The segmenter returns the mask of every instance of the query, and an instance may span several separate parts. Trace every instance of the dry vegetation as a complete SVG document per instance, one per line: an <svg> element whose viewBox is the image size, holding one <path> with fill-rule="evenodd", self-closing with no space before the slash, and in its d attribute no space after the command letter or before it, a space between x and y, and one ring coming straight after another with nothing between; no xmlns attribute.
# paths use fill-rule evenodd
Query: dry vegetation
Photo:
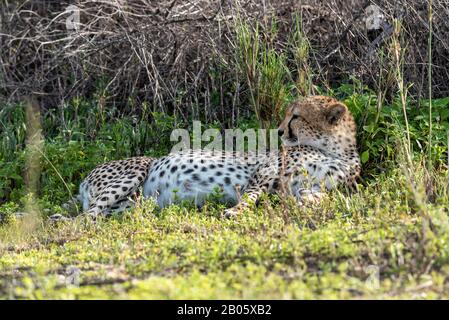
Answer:
<svg viewBox="0 0 449 320"><path fill-rule="evenodd" d="M180 113L185 117L205 111L206 120L219 120L233 126L240 113L247 114L248 91L251 81L240 71L236 48L239 20L258 30L258 36L284 54L293 78L300 81L305 67L314 84L328 88L355 77L390 98L395 84L387 48L395 19L402 23L401 41L407 49L404 58L404 81L415 84L409 91L419 98L426 96L428 59L427 42L429 34L427 1L350 1L344 0L320 1L261 1L249 0L223 1L181 0L145 1L75 1L80 11L80 25L78 30L67 31L66 20L70 13L63 13L70 2L58 1L16 1L2 0L1 8L0 89L1 100L20 102L24 95L35 94L44 109L58 108L74 97L101 98L100 108L118 106L121 113L135 113L144 101L151 101L151 110ZM434 98L449 96L449 26L449 8L445 0L434 0L433 5L433 72L432 81ZM301 31L312 49L299 62L295 53L302 48L292 47L291 35L297 16L301 17ZM385 18L378 30L368 30L366 25L367 15L366 8L371 4L378 4Z"/></svg>

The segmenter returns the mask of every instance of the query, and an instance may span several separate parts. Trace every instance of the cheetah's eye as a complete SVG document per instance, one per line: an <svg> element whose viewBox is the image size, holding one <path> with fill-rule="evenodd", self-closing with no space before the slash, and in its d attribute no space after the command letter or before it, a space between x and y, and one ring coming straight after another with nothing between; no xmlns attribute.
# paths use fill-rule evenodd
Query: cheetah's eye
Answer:
<svg viewBox="0 0 449 320"><path fill-rule="evenodd" d="M299 117L299 115L294 114L292 117L293 120L296 119L300 118Z"/></svg>

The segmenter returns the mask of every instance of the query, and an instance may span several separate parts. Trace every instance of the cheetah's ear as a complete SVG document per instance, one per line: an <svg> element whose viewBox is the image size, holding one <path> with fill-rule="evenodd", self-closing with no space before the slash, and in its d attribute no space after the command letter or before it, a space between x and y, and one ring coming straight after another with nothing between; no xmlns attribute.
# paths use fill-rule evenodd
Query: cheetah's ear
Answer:
<svg viewBox="0 0 449 320"><path fill-rule="evenodd" d="M340 103L336 103L328 107L325 113L325 115L326 119L329 124L333 125L337 124L342 117L343 117L347 110L346 106Z"/></svg>

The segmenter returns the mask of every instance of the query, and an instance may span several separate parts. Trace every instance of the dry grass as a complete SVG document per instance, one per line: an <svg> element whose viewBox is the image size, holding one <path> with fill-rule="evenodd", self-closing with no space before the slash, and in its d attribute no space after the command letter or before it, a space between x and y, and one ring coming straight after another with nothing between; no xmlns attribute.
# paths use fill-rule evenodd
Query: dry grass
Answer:
<svg viewBox="0 0 449 320"><path fill-rule="evenodd" d="M248 78L237 72L235 54L237 42L235 29L237 19L253 26L258 22L260 38L269 35L274 19L279 29L277 38L261 40L271 45L278 54L285 54L288 67L298 81L301 95L311 91L307 83L328 87L354 76L375 87L379 82L379 75L388 74L388 64L382 63L382 52L392 34L393 20L401 21L407 49L404 58L404 81L415 85L409 90L412 95L426 96L429 52L432 56L432 84L434 97L449 96L449 40L449 9L444 0L433 1L433 38L432 49L428 51L429 26L427 16L427 1L351 1L338 0L326 1L258 1L254 0L218 1L148 1L144 0L130 1L121 0L104 2L82 0L75 2L81 12L79 30L67 31L66 20L69 14L64 12L69 2L19 1L2 0L0 42L0 100L22 100L24 95L34 94L45 109L60 108L66 101L78 96L96 99L100 110L116 106L121 113L139 113L141 102L149 101L151 111L174 112L186 117L203 109L207 121L219 120L233 126L238 117L254 111L247 106L250 99ZM372 3L377 3L386 19L381 30L367 30L365 8ZM296 48L291 49L292 37L300 16L301 38L296 37ZM376 91L387 90L389 83L385 81L386 85ZM304 43L310 46L310 51L304 52ZM298 52L303 60L298 62Z"/></svg>

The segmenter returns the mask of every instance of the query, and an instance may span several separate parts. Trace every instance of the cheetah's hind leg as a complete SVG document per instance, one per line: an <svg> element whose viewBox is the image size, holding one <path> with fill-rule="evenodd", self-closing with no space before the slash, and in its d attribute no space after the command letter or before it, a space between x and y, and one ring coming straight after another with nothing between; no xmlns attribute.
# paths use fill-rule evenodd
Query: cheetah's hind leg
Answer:
<svg viewBox="0 0 449 320"><path fill-rule="evenodd" d="M142 186L147 176L149 168L154 160L152 157L134 157L126 159L110 161L99 165L91 171L80 185L78 198L76 200L80 201L82 205L82 210L87 216L95 218L99 215L103 215L107 216L115 212L121 212L132 207L134 201L131 199ZM59 220L59 215L54 217ZM70 202L76 202L73 198Z"/></svg>
<svg viewBox="0 0 449 320"><path fill-rule="evenodd" d="M111 214L117 214L130 209L134 207L135 205L135 201L130 198L132 197L128 197L120 200L107 207L103 207L101 208L97 205L93 205L90 209L85 212L85 216L86 215L95 220L98 216L109 217L113 215Z"/></svg>
<svg viewBox="0 0 449 320"><path fill-rule="evenodd" d="M95 198L90 207L85 213L89 216L95 219L98 215L109 216L113 214L122 212L133 207L136 202L132 199L141 194L139 190L142 186L143 179L138 176L132 177L128 175L119 176L115 179L110 181L107 186L105 186L99 195Z"/></svg>

